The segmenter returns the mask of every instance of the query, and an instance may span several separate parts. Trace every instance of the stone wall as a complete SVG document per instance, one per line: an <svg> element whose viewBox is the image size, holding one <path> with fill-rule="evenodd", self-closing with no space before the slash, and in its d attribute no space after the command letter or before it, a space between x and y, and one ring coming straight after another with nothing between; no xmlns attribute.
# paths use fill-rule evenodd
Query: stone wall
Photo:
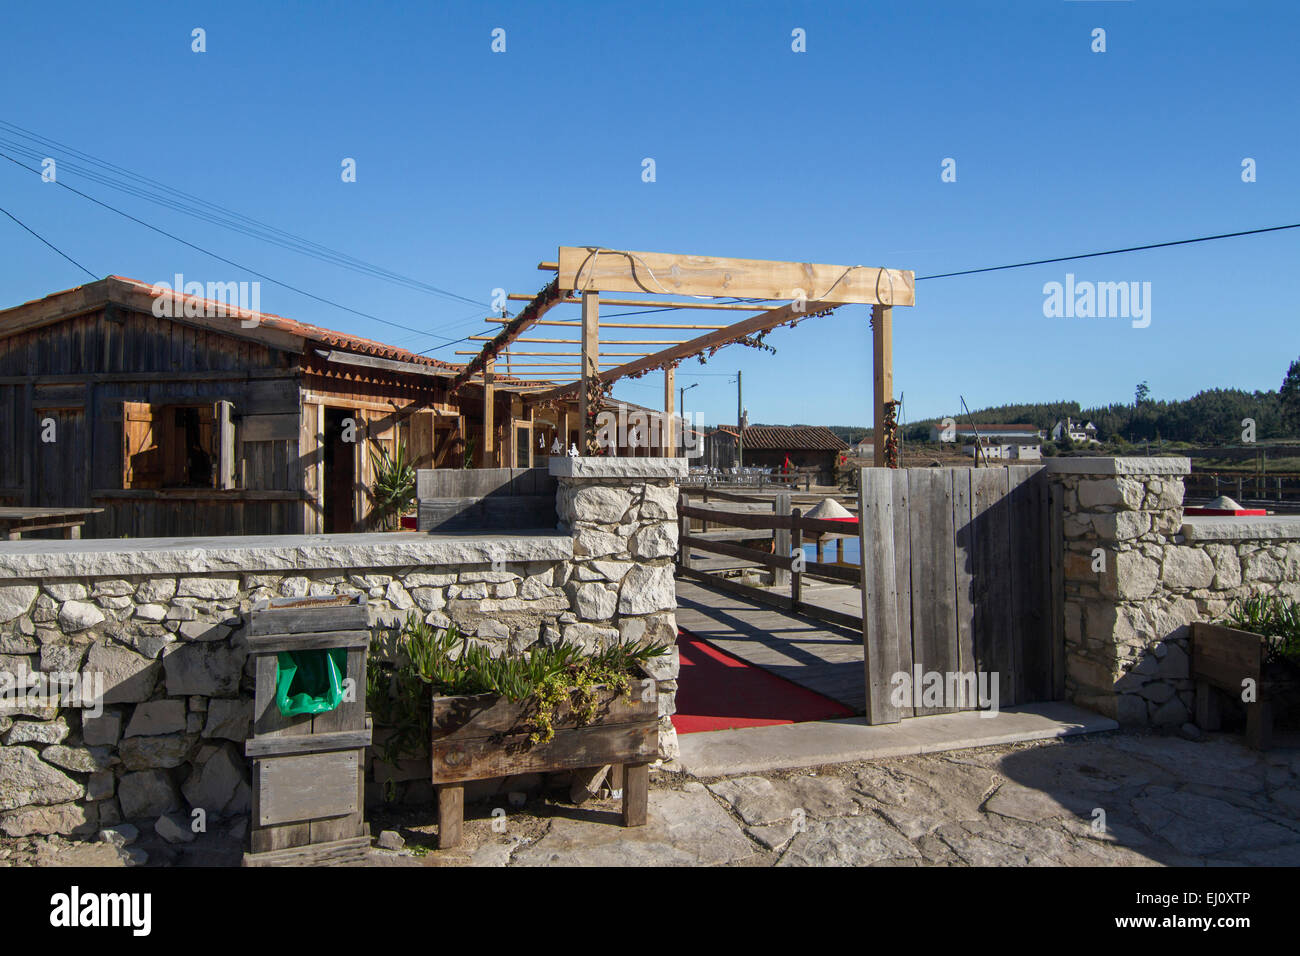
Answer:
<svg viewBox="0 0 1300 956"><path fill-rule="evenodd" d="M1195 687L1190 677L1189 623L1219 619L1237 597L1273 590L1300 599L1300 518L1183 518L1183 476L1191 472L1187 458L1059 458L1048 461L1048 471L1063 488L1066 696L1127 724L1177 725L1192 719Z"/></svg>
<svg viewBox="0 0 1300 956"><path fill-rule="evenodd" d="M686 474L686 459L612 458L553 458L550 471L558 477L557 512L562 527L573 534L573 561L565 590L578 621L565 626L564 639L601 647L615 641L668 644L672 651L654 662L649 670L658 683L660 758L673 761L680 751L671 718L675 708L679 660L675 644L677 635L674 561L678 545L677 508L677 479Z"/></svg>
<svg viewBox="0 0 1300 956"><path fill-rule="evenodd" d="M85 835L127 819L186 832L193 809L203 809L211 827L227 826L236 837L246 830L251 796L243 744L251 729L253 680L242 628L255 602L272 597L366 593L373 627L393 627L414 610L435 626L454 622L477 640L516 654L539 642L571 642L592 650L614 640L675 640L671 555L676 547L676 462L640 459L635 467L560 463L559 505L566 527L557 531L503 535L387 534L161 540L24 541L0 544L0 673L13 675L11 686L41 690L40 675L78 675L87 694L102 680L102 698L88 709L36 698L18 699L13 688L0 697L0 832L13 836L47 833ZM669 760L678 753L671 721L677 674L676 651L654 667L661 697L661 756ZM378 779L428 779L427 764L408 775L374 761Z"/></svg>

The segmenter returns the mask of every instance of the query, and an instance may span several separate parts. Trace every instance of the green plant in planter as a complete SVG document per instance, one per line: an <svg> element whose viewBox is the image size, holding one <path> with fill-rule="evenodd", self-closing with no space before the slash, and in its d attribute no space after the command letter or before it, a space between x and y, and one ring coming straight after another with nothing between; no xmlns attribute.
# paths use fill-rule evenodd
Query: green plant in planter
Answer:
<svg viewBox="0 0 1300 956"><path fill-rule="evenodd" d="M414 500L416 488L416 471L413 464L408 458L404 441L398 440L395 452L391 454L385 446L372 440L370 451L373 477L371 492L373 503L369 517L372 524L387 530L397 525L399 516L407 511Z"/></svg>
<svg viewBox="0 0 1300 956"><path fill-rule="evenodd" d="M1300 665L1300 603L1277 593L1268 593L1239 598L1229 609L1222 622L1228 626L1260 635L1268 640L1266 663L1285 661L1294 665Z"/></svg>
<svg viewBox="0 0 1300 956"><path fill-rule="evenodd" d="M453 624L441 630L426 623L418 611L410 612L398 636L392 660L383 660L386 650L377 644L372 647L367 676L367 694L377 723L393 728L381 751L385 761L391 763L402 756L425 753L432 723L432 695L465 696L492 693L514 702L530 702L529 741L534 744L553 740L556 707L569 700L578 725L588 724L597 716L596 686L609 685L624 695L631 693L629 680L648 660L669 652L668 644L616 644L591 655L584 655L579 646L565 644L536 646L521 656L493 656L487 646L471 643Z"/></svg>

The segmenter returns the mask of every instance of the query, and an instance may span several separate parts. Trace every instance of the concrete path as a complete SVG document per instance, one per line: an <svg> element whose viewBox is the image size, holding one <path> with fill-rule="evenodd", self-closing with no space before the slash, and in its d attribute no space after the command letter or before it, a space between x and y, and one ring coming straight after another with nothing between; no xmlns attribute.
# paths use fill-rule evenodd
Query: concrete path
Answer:
<svg viewBox="0 0 1300 956"><path fill-rule="evenodd" d="M807 767L912 754L923 754L1113 730L1119 727L1115 721L1067 703L1055 702L1012 708L988 717L972 711L908 719L892 724L868 726L861 717L679 735L681 753L678 762L682 770L697 778Z"/></svg>

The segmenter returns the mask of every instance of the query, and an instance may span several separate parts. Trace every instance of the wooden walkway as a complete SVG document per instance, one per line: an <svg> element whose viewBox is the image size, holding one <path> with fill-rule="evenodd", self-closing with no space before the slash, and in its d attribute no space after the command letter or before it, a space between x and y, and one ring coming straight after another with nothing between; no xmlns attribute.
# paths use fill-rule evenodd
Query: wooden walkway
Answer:
<svg viewBox="0 0 1300 956"><path fill-rule="evenodd" d="M692 634L753 665L841 703L862 714L865 709L865 679L862 634L858 631L812 621L740 597L714 590L696 582L677 578L677 624ZM855 589L827 586L825 598L828 606L837 608L850 598L843 592L859 593Z"/></svg>

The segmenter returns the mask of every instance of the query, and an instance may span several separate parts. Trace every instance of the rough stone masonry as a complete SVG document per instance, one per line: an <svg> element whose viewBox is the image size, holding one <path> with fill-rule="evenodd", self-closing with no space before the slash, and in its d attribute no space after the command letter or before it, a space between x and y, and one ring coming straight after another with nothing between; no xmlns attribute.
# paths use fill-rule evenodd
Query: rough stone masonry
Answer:
<svg viewBox="0 0 1300 956"><path fill-rule="evenodd" d="M568 642L593 650L617 640L674 641L676 632L672 561L676 548L676 480L686 469L681 459L557 460L559 532L469 535L365 534L293 537L55 541L30 540L0 544L0 670L26 685L29 675L72 674L103 677L102 713L0 697L0 831L10 836L53 833L84 835L125 820L141 821L184 840L195 808L237 829L246 827L251 797L243 742L251 733L253 685L242 628L254 603L271 597L366 593L374 628L393 628L414 611L438 627L454 622L476 640L515 654L539 642ZM675 650L653 666L661 706L660 755L667 760L678 754L672 722L678 663ZM428 767L380 768L382 779L428 779Z"/></svg>
<svg viewBox="0 0 1300 956"><path fill-rule="evenodd" d="M1194 683L1190 677L1189 623L1219 619L1237 598L1272 591L1300 600L1300 517L1237 518L1183 517L1183 476L1191 472L1188 458L1151 458L1059 458L1048 461L1048 472L1063 488L1066 691L1071 700L1131 725L1176 725L1188 721L1195 710Z"/></svg>

